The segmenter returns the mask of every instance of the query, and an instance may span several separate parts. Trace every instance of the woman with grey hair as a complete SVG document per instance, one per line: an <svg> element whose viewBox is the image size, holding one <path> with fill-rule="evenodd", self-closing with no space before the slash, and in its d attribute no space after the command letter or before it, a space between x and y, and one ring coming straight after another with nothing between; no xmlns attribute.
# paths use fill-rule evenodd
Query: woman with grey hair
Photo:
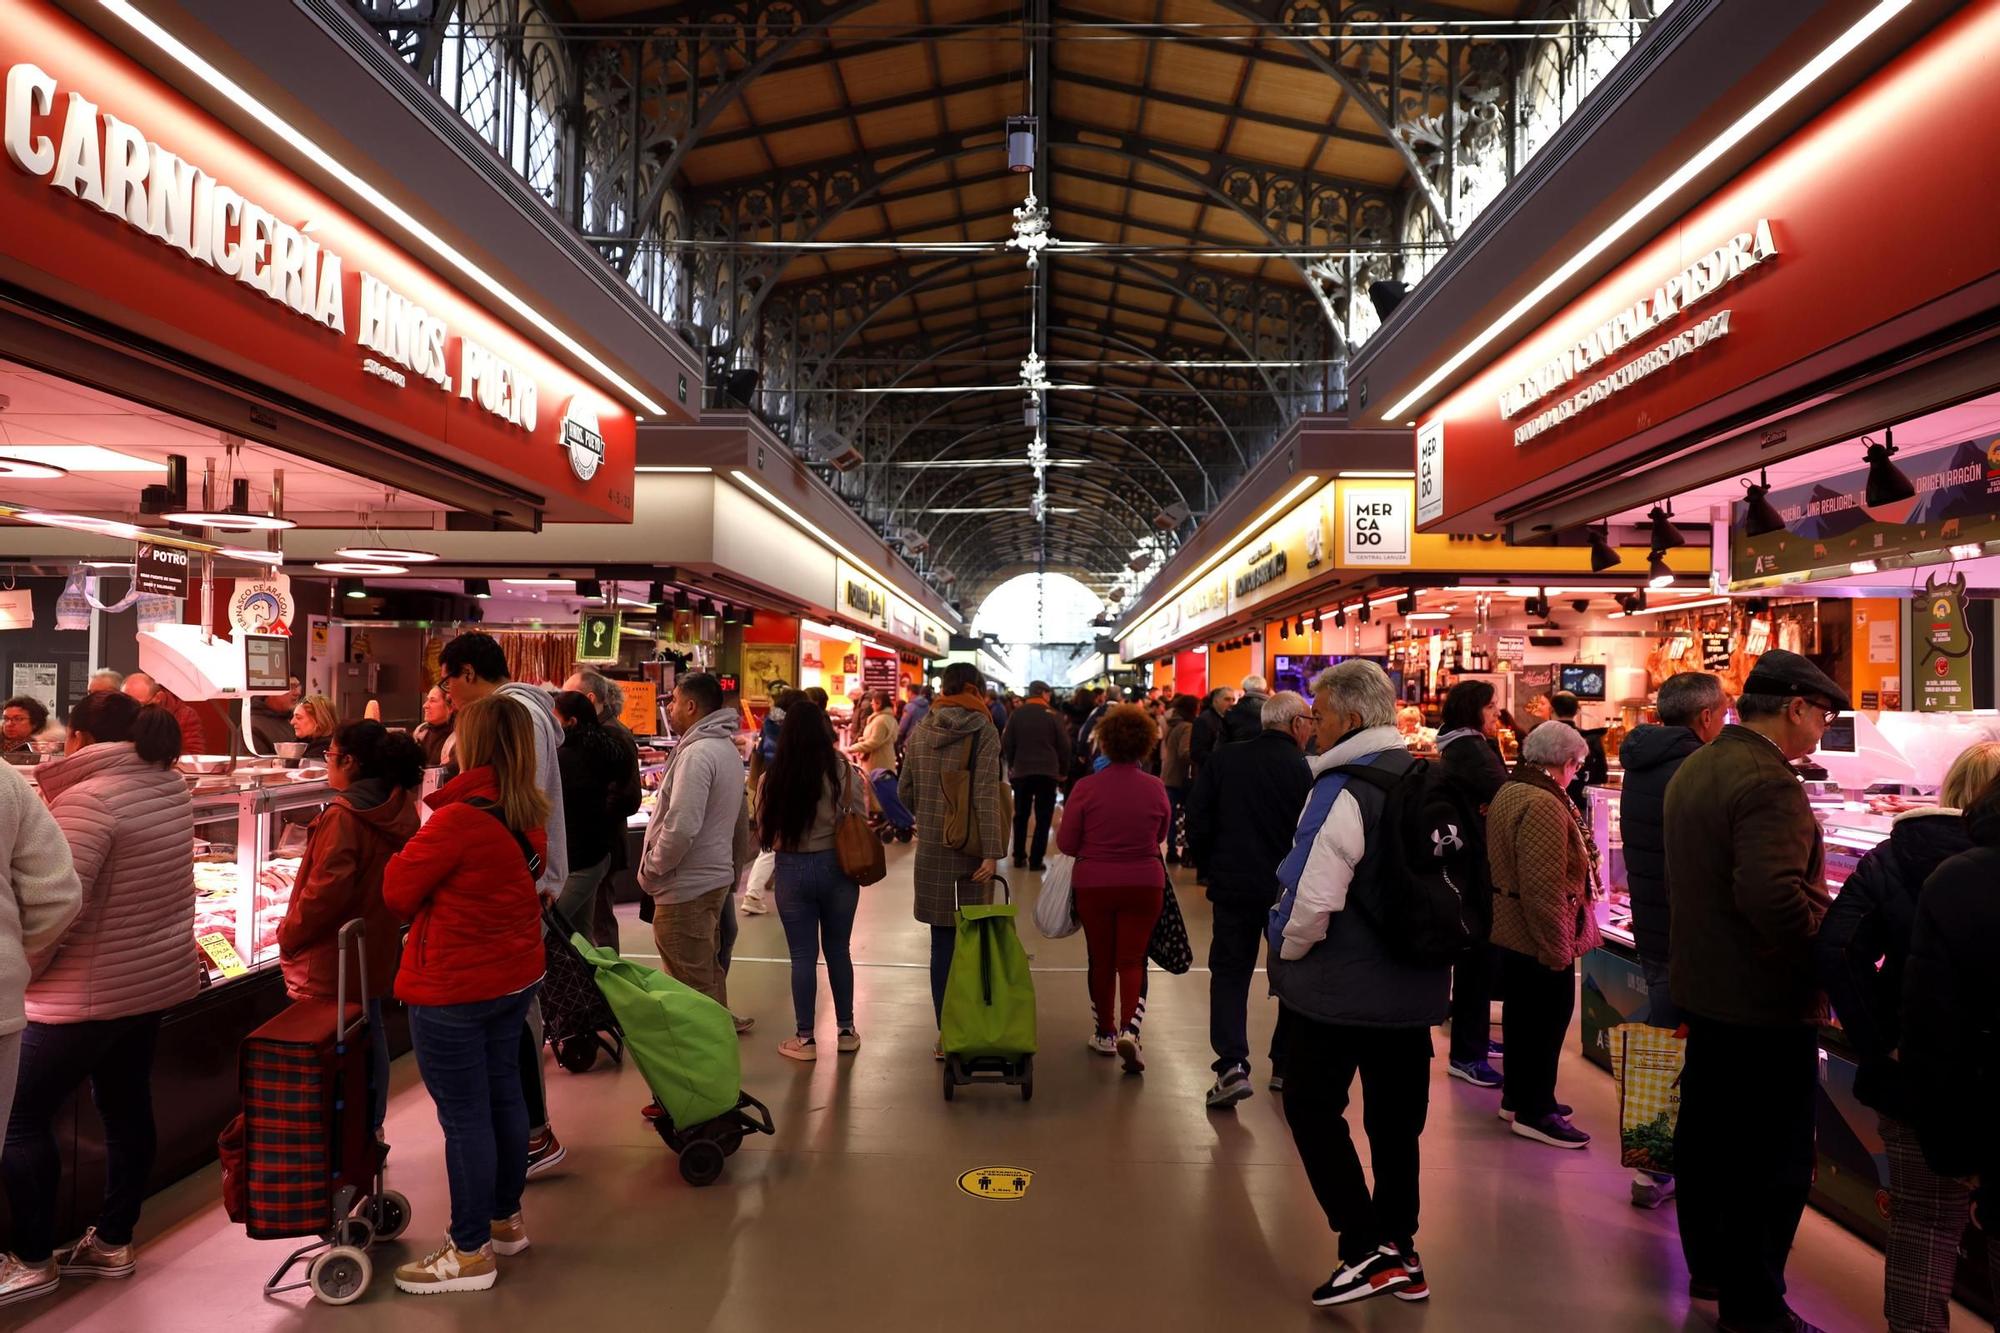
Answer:
<svg viewBox="0 0 2000 1333"><path fill-rule="evenodd" d="M1575 960L1602 942L1592 904L1597 892L1597 852L1582 816L1565 791L1590 752L1585 738L1572 726L1552 720L1536 728L1523 743L1521 762L1493 802L1488 816L1487 845L1495 892L1491 938L1501 957L1505 1005L1502 1028L1508 1064L1501 1113L1516 1135L1559 1148L1582 1149L1591 1136L1569 1123L1569 1108L1556 1100L1556 1078L1563 1038L1575 1008Z"/></svg>

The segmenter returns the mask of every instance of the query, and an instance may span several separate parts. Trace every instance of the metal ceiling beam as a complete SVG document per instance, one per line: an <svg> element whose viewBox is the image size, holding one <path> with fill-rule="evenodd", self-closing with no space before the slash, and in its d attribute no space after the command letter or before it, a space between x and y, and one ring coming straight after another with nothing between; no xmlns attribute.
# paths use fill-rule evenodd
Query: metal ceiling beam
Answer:
<svg viewBox="0 0 2000 1333"><path fill-rule="evenodd" d="M1055 417L1045 410L1043 418L1045 427L1051 433L1107 434L1159 473L1172 493L1172 498L1195 512L1199 507L1190 501L1172 473L1159 462L1152 452L1126 437L1116 428L1071 418ZM984 441L994 433L1005 431L1018 432L1024 429L1018 422L990 422L959 434L920 461L931 464L943 463L955 449ZM910 492L930 469L910 469L912 475L889 503L889 512L893 514L906 508ZM1160 496L1148 486L1148 493L1158 500Z"/></svg>

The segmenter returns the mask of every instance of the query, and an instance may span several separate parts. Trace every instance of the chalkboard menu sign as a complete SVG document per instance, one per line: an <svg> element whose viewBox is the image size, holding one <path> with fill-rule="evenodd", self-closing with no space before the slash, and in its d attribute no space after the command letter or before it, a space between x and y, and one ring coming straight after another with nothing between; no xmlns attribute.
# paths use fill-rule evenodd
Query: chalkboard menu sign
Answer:
<svg viewBox="0 0 2000 1333"><path fill-rule="evenodd" d="M1713 673L1727 671L1731 664L1734 640L1732 635L1725 633L1703 633L1701 639L1703 670Z"/></svg>

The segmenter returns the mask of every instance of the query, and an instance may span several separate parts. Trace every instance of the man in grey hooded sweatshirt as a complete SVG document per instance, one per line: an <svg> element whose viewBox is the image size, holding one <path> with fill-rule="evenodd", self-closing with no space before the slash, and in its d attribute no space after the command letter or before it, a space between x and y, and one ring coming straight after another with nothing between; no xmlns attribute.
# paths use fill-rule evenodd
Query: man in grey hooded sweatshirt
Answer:
<svg viewBox="0 0 2000 1333"><path fill-rule="evenodd" d="M722 916L736 877L735 847L738 824L743 816L744 763L735 743L742 722L735 708L726 707L719 681L712 674L694 673L676 683L667 715L678 740L661 782L660 795L646 831L639 869L640 884L655 902L653 931L666 973L727 1006L725 972L719 956Z"/></svg>
<svg viewBox="0 0 2000 1333"><path fill-rule="evenodd" d="M537 783L549 800L551 812L544 827L548 844L537 888L546 900L552 900L561 890L569 872L558 753L564 735L549 692L540 688L512 682L503 649L492 636L477 631L456 635L440 653L440 683L455 710L494 694L525 708L535 730L537 754ZM548 1124L541 1058L543 1031L540 1005L530 1004L522 1044L522 1079L530 1116L530 1177L553 1168L567 1153Z"/></svg>

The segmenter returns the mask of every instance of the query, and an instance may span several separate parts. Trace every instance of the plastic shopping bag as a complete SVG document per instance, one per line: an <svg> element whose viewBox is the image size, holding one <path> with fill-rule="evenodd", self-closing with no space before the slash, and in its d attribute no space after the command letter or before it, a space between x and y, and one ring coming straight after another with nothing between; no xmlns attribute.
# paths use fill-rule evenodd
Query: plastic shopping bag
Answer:
<svg viewBox="0 0 2000 1333"><path fill-rule="evenodd" d="M1072 882L1074 858L1058 852L1049 855L1033 914L1036 926L1044 937L1052 939L1067 937L1079 930L1080 924L1075 914Z"/></svg>
<svg viewBox="0 0 2000 1333"><path fill-rule="evenodd" d="M1622 1024L1609 1033L1613 1072L1619 1086L1621 1165L1664 1175L1675 1173L1674 1140L1680 1101L1680 1081L1687 1042L1671 1030L1638 1023Z"/></svg>

